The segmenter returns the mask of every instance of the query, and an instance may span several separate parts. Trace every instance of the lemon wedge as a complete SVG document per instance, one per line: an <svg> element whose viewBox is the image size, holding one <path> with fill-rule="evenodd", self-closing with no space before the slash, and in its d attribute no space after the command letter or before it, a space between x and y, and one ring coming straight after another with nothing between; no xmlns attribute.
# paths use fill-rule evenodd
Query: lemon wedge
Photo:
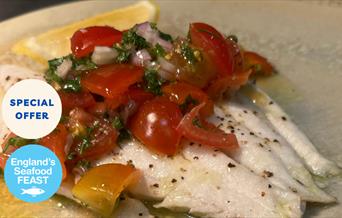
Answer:
<svg viewBox="0 0 342 218"><path fill-rule="evenodd" d="M74 32L79 29L84 27L97 25L100 26L106 25L115 27L117 29L122 30L130 28L135 24L147 21L156 22L159 14L159 7L150 1L141 1L132 5L101 14L58 28L48 31L37 36L26 38L13 45L12 50L15 54L25 55L36 61L46 65L48 60L54 58L64 56L70 53L70 39Z"/></svg>

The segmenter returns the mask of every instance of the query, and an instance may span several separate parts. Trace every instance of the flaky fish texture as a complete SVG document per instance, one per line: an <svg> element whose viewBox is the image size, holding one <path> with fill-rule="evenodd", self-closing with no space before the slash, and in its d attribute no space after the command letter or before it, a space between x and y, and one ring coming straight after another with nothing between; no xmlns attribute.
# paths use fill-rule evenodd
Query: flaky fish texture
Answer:
<svg viewBox="0 0 342 218"><path fill-rule="evenodd" d="M250 100L256 104L263 112L276 131L286 140L303 160L307 168L314 174L318 176L325 177L332 176L341 175L342 171L335 163L327 159L318 152L316 148L309 139L297 126L291 119L276 102L269 97L266 93L252 85L248 85L242 89L242 93L250 98Z"/></svg>
<svg viewBox="0 0 342 218"><path fill-rule="evenodd" d="M177 211L186 212L196 215L206 217L250 217L254 216L263 217L300 217L302 213L300 197L291 191L285 190L271 184L268 178L264 178L252 172L229 157L225 154L215 149L189 142L184 142L184 147L180 153L174 157L163 157L151 153L141 144L137 140L132 140L116 151L112 156L108 156L97 162L99 165L107 163L129 163L133 165L142 172L142 177L137 186L130 190L133 195L139 198L162 201L155 207L162 207Z"/></svg>

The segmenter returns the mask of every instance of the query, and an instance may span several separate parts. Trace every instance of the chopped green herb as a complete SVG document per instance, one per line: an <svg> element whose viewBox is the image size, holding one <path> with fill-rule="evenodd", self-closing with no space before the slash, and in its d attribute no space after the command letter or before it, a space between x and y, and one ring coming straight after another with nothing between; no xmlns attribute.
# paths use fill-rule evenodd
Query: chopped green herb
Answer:
<svg viewBox="0 0 342 218"><path fill-rule="evenodd" d="M56 71L59 65L61 65L64 60L70 57L68 56L63 56L65 57L57 58L53 59L48 61L48 65L49 67L46 73L45 74L45 79L50 83L57 82L59 84L63 81L56 73Z"/></svg>
<svg viewBox="0 0 342 218"><path fill-rule="evenodd" d="M145 85L145 89L149 92L153 93L155 95L162 95L161 87L164 82L158 75L157 71L152 69L147 69L146 71L145 69L144 79Z"/></svg>
<svg viewBox="0 0 342 218"><path fill-rule="evenodd" d="M161 31L157 31L159 32L160 39L161 38L167 41L173 42L173 40L172 36Z"/></svg>
<svg viewBox="0 0 342 218"><path fill-rule="evenodd" d="M117 143L120 144L125 141L131 139L131 133L126 129L121 129L119 133L118 140L117 138Z"/></svg>
<svg viewBox="0 0 342 218"><path fill-rule="evenodd" d="M76 157L76 153L74 152L72 152L68 154L67 157L68 160L72 160Z"/></svg>
<svg viewBox="0 0 342 218"><path fill-rule="evenodd" d="M115 129L120 130L124 128L124 125L122 121L119 116L115 116L113 120L112 125Z"/></svg>
<svg viewBox="0 0 342 218"><path fill-rule="evenodd" d="M117 55L116 61L119 63L123 63L128 61L129 59L130 54L129 50L128 50L124 48L122 48L118 46L114 46L114 47L117 51L118 53L118 57Z"/></svg>
<svg viewBox="0 0 342 218"><path fill-rule="evenodd" d="M91 168L91 164L90 161L86 160L83 159L83 160L78 161L77 163L77 167L80 167L86 170L90 169Z"/></svg>
<svg viewBox="0 0 342 218"><path fill-rule="evenodd" d="M190 95L188 95L182 104L179 106L183 113L185 113L189 106L192 105L198 105L198 103L199 103L197 99L195 99Z"/></svg>
<svg viewBox="0 0 342 218"><path fill-rule="evenodd" d="M181 53L184 58L185 59L186 59L189 64L195 64L197 61L196 57L194 53L194 50L190 47L188 43L182 43L181 48Z"/></svg>
<svg viewBox="0 0 342 218"><path fill-rule="evenodd" d="M62 82L62 78L61 78L56 74L55 70L49 69L48 69L45 74L45 79L47 82L51 84L51 83L56 82L59 84Z"/></svg>
<svg viewBox="0 0 342 218"><path fill-rule="evenodd" d="M45 79L50 83L57 83L64 90L71 92L77 92L81 91L80 78L76 77L76 79L69 79L65 80L57 75L57 70L58 66L62 64L64 60L68 60L72 61L72 69L78 71L82 71L91 70L97 68L96 64L92 62L90 57L85 57L80 59L76 59L73 55L70 55L59 58L53 59L48 61L49 67L45 74Z"/></svg>
<svg viewBox="0 0 342 218"><path fill-rule="evenodd" d="M192 120L192 124L197 127L199 128L203 128L202 127L201 123L198 117L196 117Z"/></svg>
<svg viewBox="0 0 342 218"><path fill-rule="evenodd" d="M86 149L87 149L91 146L90 139L85 137L86 138L82 138L80 143L78 144L78 148L79 154L81 154L82 155Z"/></svg>
<svg viewBox="0 0 342 218"><path fill-rule="evenodd" d="M152 50L153 55L156 57L164 57L166 54L166 52L162 46L161 46L158 42Z"/></svg>
<svg viewBox="0 0 342 218"><path fill-rule="evenodd" d="M77 70L85 71L88 70L96 69L97 67L97 65L91 60L90 56L78 59L73 56L70 55L70 57L72 61L72 69Z"/></svg>
<svg viewBox="0 0 342 218"><path fill-rule="evenodd" d="M63 90L64 90L68 92L77 92L81 91L82 87L81 89L81 84L80 77L76 77L75 79L71 79L65 80L63 87L62 86Z"/></svg>
<svg viewBox="0 0 342 218"><path fill-rule="evenodd" d="M10 138L3 149L3 153L5 153L8 149L10 146L21 147L28 144L34 143L37 141L33 139L25 139L18 136Z"/></svg>
<svg viewBox="0 0 342 218"><path fill-rule="evenodd" d="M134 45L136 48L138 50L146 48L150 47L149 46L148 42L141 36L136 33L135 28L132 28L123 34L122 43L124 46L127 45Z"/></svg>
<svg viewBox="0 0 342 218"><path fill-rule="evenodd" d="M167 41L168 41L172 42L173 40L172 36L159 30L157 27L157 24L155 23L150 23L151 28L158 31L159 35L159 37Z"/></svg>
<svg viewBox="0 0 342 218"><path fill-rule="evenodd" d="M4 174L3 170L2 169L1 167L0 170L0 175L3 176Z"/></svg>

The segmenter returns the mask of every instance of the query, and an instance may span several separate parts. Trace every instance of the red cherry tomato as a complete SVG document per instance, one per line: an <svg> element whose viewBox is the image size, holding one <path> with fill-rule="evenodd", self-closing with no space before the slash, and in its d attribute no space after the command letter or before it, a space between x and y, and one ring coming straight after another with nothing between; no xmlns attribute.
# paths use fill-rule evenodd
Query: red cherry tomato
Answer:
<svg viewBox="0 0 342 218"><path fill-rule="evenodd" d="M9 155L8 154L0 153L0 167L3 171L5 168L5 166L7 161L9 157Z"/></svg>
<svg viewBox="0 0 342 218"><path fill-rule="evenodd" d="M142 79L143 73L143 68L127 64L113 64L109 65L106 65L94 70L90 72L82 78L81 82L82 86L89 90L90 92L95 93L104 97L113 99L123 94L127 91L130 86L136 83Z"/></svg>
<svg viewBox="0 0 342 218"><path fill-rule="evenodd" d="M67 141L67 137L68 133L66 128L63 124L59 124L53 132L52 132L48 135L44 137L39 140L38 144L42 145L48 148L54 152L61 162L63 174L63 178L64 180L67 176L67 171L65 167L66 156L65 152L65 148Z"/></svg>
<svg viewBox="0 0 342 218"><path fill-rule="evenodd" d="M179 143L181 138L180 134L176 130L176 128L182 118L182 114L177 104L171 102L164 97L158 97L152 100L147 101L142 105L140 107L136 113L130 121L129 128L135 137L136 137L147 147L151 150L158 153L169 155L173 155L178 151Z"/></svg>
<svg viewBox="0 0 342 218"><path fill-rule="evenodd" d="M75 137L69 153L73 153L74 157L72 161L70 161L74 163L82 159L93 160L109 152L116 146L116 141L118 136L117 132L106 119L98 118L86 112L83 109L77 108L70 111L70 116L68 124L69 130L77 136Z"/></svg>
<svg viewBox="0 0 342 218"><path fill-rule="evenodd" d="M65 112L69 112L72 109L77 107L86 108L93 106L96 102L95 102L94 98L91 93L87 92L81 92L77 93L60 91L58 93L61 99L63 110L64 114Z"/></svg>
<svg viewBox="0 0 342 218"><path fill-rule="evenodd" d="M213 99L217 99L221 97L223 93L229 91L233 92L237 90L243 85L247 83L250 75L251 75L252 70L248 69L250 70L246 70L239 72L235 72L233 77L228 76L220 78L213 80L207 88L206 91L212 100Z"/></svg>
<svg viewBox="0 0 342 218"><path fill-rule="evenodd" d="M112 27L106 26L93 26L91 27L83 28L75 32L71 38L71 48L72 52L76 58L81 58L86 56L93 52L95 46L111 46L115 43L121 42L122 38L122 32L119 31Z"/></svg>
<svg viewBox="0 0 342 218"><path fill-rule="evenodd" d="M253 70L253 74L256 73L260 73L266 76L271 76L274 70L273 67L268 61L266 58L254 52L250 51L246 51L244 52L243 53L243 57L247 68L251 68Z"/></svg>
<svg viewBox="0 0 342 218"><path fill-rule="evenodd" d="M200 109L204 107L205 103L203 103L192 109L190 113L186 114L178 126L177 131L186 138L195 142L214 147L219 148L227 152L232 150L238 147L238 142L235 135L230 133L227 134L213 125L208 123L199 116Z"/></svg>
<svg viewBox="0 0 342 218"><path fill-rule="evenodd" d="M12 138L17 137L14 133L10 132L11 133L8 133L4 140L4 142L2 144L2 150L4 151L5 148L7 147L7 149L6 150L4 153L9 154L13 153L17 148L18 147L12 146L8 146L8 148L7 146L7 145L8 141Z"/></svg>
<svg viewBox="0 0 342 218"><path fill-rule="evenodd" d="M136 103L138 107L144 103L145 101L150 100L154 98L154 95L152 93L148 92L147 93L144 89L136 87L130 87L127 93L128 99L132 100Z"/></svg>
<svg viewBox="0 0 342 218"><path fill-rule="evenodd" d="M195 47L200 48L202 52L206 54L209 60L216 69L218 76L222 77L232 75L234 68L233 46L229 44L229 41L225 40L224 36L213 27L207 24L203 23L191 23L189 29L189 34L191 42Z"/></svg>
<svg viewBox="0 0 342 218"><path fill-rule="evenodd" d="M205 106L200 110L201 116L202 114L205 118L206 117L210 116L213 112L213 102L209 99L208 95L199 88L195 86L182 82L176 82L178 83L174 83L164 86L162 90L164 94L170 101L174 102L179 105L188 106L185 108L185 112L189 112L195 105L205 102ZM195 102L192 101L197 101Z"/></svg>

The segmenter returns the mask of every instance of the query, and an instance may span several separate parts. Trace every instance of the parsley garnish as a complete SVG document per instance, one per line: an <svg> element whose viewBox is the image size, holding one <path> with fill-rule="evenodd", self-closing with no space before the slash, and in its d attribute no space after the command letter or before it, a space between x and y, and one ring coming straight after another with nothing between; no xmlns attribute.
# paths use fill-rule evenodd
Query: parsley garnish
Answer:
<svg viewBox="0 0 342 218"><path fill-rule="evenodd" d="M155 23L150 23L151 28L158 31L159 35L159 37L163 39L164 40L172 42L173 40L172 36L161 31L157 28L157 24Z"/></svg>
<svg viewBox="0 0 342 218"><path fill-rule="evenodd" d="M181 49L181 53L184 58L185 59L186 59L189 64L195 64L197 61L196 57L194 53L194 51L189 45L189 44L184 42L183 44L182 42Z"/></svg>
<svg viewBox="0 0 342 218"><path fill-rule="evenodd" d="M166 54L166 52L162 46L161 46L158 42L152 50L152 54L156 57L164 57Z"/></svg>
<svg viewBox="0 0 342 218"><path fill-rule="evenodd" d="M87 137L85 137L81 139L81 141L78 145L78 150L80 155L82 155L86 149L87 149L91 146L90 139Z"/></svg>
<svg viewBox="0 0 342 218"><path fill-rule="evenodd" d="M88 70L96 69L97 67L97 65L91 60L90 56L85 57L78 59L71 55L69 55L70 58L73 64L72 65L72 69L77 70L85 71Z"/></svg>
<svg viewBox="0 0 342 218"><path fill-rule="evenodd" d="M68 160L72 160L76 157L76 153L74 152L72 152L68 154L67 157Z"/></svg>
<svg viewBox="0 0 342 218"><path fill-rule="evenodd" d="M197 127L199 128L203 128L202 127L201 123L198 117L196 117L192 120L192 124Z"/></svg>
<svg viewBox="0 0 342 218"><path fill-rule="evenodd" d="M62 64L64 60L70 60L72 63L72 70L81 71L91 70L97 68L97 65L90 60L92 59L88 56L80 59L76 59L73 55L69 55L59 58L53 59L48 61L49 68L46 72L45 74L45 78L50 84L55 83L57 83L63 90L71 92L79 92L81 89L80 79L81 78L77 77L74 79L67 79L65 80L57 75L57 68Z"/></svg>
<svg viewBox="0 0 342 218"><path fill-rule="evenodd" d="M45 79L50 83L57 82L59 85L63 80L63 79L59 77L56 73L56 71L58 67L65 59L69 58L69 56L67 56L60 58L56 58L48 61L48 65L49 67L46 73L45 74Z"/></svg>
<svg viewBox="0 0 342 218"><path fill-rule="evenodd" d="M149 46L149 45L145 39L146 38L144 38L136 33L135 28L132 28L123 34L122 43L122 45L126 46L127 45L134 45L138 51L142 49L150 47Z"/></svg>
<svg viewBox="0 0 342 218"><path fill-rule="evenodd" d="M128 130L123 128L123 129L120 130L119 135L117 141L118 144L121 144L123 141L131 139L131 134Z"/></svg>
<svg viewBox="0 0 342 218"><path fill-rule="evenodd" d="M3 153L5 153L8 149L10 146L21 147L28 144L35 143L36 141L37 140L29 139L25 139L18 136L16 136L11 138L7 141L7 142L4 148L3 149Z"/></svg>
<svg viewBox="0 0 342 218"><path fill-rule="evenodd" d="M78 161L76 166L79 167L84 168L82 169L87 170L91 168L91 164L90 161L86 160L83 159L83 160Z"/></svg>
<svg viewBox="0 0 342 218"><path fill-rule="evenodd" d="M122 121L119 116L115 116L113 120L112 125L115 129L120 130L124 128L124 125Z"/></svg>
<svg viewBox="0 0 342 218"><path fill-rule="evenodd" d="M130 55L130 51L127 49L123 47L115 46L114 47L118 53L118 55L116 59L117 62L119 63L123 63L128 61Z"/></svg>
<svg viewBox="0 0 342 218"><path fill-rule="evenodd" d="M198 105L198 103L199 103L197 99L195 99L190 95L188 95L182 104L179 106L183 113L185 113L187 109L190 105Z"/></svg>
<svg viewBox="0 0 342 218"><path fill-rule="evenodd" d="M173 42L173 39L171 35L165 33L158 30L160 38L161 38L167 41Z"/></svg>
<svg viewBox="0 0 342 218"><path fill-rule="evenodd" d="M65 80L63 87L62 86L63 90L64 90L68 92L77 92L81 91L81 85L80 78L79 76L74 79L69 79Z"/></svg>
<svg viewBox="0 0 342 218"><path fill-rule="evenodd" d="M145 85L145 89L149 92L153 93L155 95L162 95L161 87L164 82L158 75L157 71L152 69L147 69L146 71L145 69L144 79Z"/></svg>

